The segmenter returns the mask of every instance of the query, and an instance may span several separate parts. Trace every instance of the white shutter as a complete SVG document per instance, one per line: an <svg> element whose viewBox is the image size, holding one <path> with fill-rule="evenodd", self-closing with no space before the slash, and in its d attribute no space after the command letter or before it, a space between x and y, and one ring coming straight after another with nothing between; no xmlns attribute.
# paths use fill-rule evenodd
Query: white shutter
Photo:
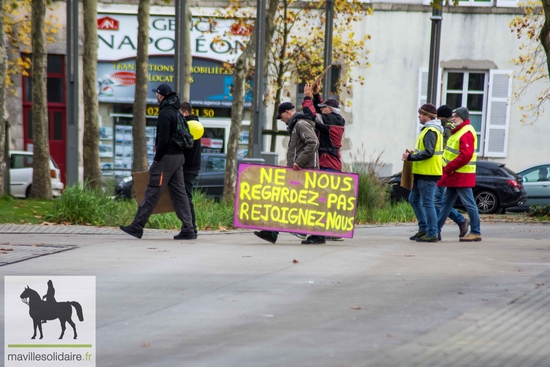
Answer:
<svg viewBox="0 0 550 367"><path fill-rule="evenodd" d="M418 95L418 101L417 108L418 108L427 102L428 80L429 72L429 68L419 68ZM438 68L437 82L436 100L434 104L436 107L440 106L441 94L440 96L441 85L441 81L442 69ZM417 131L417 136L419 135L422 125L418 124Z"/></svg>
<svg viewBox="0 0 550 367"><path fill-rule="evenodd" d="M486 121L484 155L486 157L506 157L509 131L510 107L512 88L512 77L513 71L494 70L490 70L487 115Z"/></svg>
<svg viewBox="0 0 550 367"><path fill-rule="evenodd" d="M415 111L416 112L418 108L427 102L428 77L428 68L419 68L418 91L418 102ZM417 118L418 114L415 114L414 117L417 122L416 136L418 136L422 127Z"/></svg>

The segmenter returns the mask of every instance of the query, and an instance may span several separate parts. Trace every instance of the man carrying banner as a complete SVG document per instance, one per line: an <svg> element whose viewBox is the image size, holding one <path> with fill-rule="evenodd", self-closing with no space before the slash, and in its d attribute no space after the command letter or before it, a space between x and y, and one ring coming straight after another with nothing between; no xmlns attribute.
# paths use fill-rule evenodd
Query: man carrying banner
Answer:
<svg viewBox="0 0 550 367"><path fill-rule="evenodd" d="M315 123L302 113L296 113L295 106L289 102L284 102L279 105L276 118L281 120L287 124L287 130L290 136L287 154L287 165L295 170L299 170L303 168L310 168L319 169L318 153L319 141L314 130ZM255 231L254 234L264 240L273 243L277 242L278 232L274 231ZM325 237L315 235L309 235L301 244L325 244Z"/></svg>

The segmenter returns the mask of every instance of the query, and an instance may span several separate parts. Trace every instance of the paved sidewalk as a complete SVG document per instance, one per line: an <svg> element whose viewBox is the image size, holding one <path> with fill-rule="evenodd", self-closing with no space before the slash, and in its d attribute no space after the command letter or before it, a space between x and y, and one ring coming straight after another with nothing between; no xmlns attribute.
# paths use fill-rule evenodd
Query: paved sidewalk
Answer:
<svg viewBox="0 0 550 367"><path fill-rule="evenodd" d="M429 366L470 367L493 366L550 367L550 226L520 223L482 223L483 241L476 243L458 242L458 229L451 225L444 227L443 241L436 244L417 243L407 239L417 230L414 225L364 226L357 228L354 239L314 246L300 245L300 239L283 233L275 245L259 240L250 231L202 232L195 241L175 241L171 238L177 231L147 230L142 240L136 240L114 227L0 225L0 248L62 250L1 266L2 275L95 275L97 284L97 367L163 367L167 366L204 367L276 367L283 366L320 367L361 366L366 367ZM48 335L57 333L59 324L47 322ZM3 327L3 287L0 283L0 319Z"/></svg>

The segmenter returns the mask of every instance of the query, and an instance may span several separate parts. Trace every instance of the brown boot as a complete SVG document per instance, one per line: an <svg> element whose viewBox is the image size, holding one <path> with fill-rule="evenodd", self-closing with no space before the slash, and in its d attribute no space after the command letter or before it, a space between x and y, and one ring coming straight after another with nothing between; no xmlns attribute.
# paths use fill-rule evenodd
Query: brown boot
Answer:
<svg viewBox="0 0 550 367"><path fill-rule="evenodd" d="M464 237L468 232L468 230L470 222L468 218L465 218L464 222L459 225L460 232L459 235L460 238Z"/></svg>
<svg viewBox="0 0 550 367"><path fill-rule="evenodd" d="M482 241L482 238L480 234L469 233L469 234L459 239L460 242L477 242Z"/></svg>

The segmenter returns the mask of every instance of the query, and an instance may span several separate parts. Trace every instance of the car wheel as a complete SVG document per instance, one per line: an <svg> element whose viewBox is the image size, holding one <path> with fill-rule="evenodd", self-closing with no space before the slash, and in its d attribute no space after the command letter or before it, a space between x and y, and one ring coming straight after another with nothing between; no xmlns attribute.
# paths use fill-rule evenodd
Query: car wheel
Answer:
<svg viewBox="0 0 550 367"><path fill-rule="evenodd" d="M28 186L25 193L25 197L28 198L30 197L32 184Z"/></svg>
<svg viewBox="0 0 550 367"><path fill-rule="evenodd" d="M496 213L499 209L499 200L495 193L491 191L485 190L477 193L476 192L475 199L478 210L480 214L492 214Z"/></svg>
<svg viewBox="0 0 550 367"><path fill-rule="evenodd" d="M506 208L502 207L499 207L495 213L496 214L506 214Z"/></svg>

